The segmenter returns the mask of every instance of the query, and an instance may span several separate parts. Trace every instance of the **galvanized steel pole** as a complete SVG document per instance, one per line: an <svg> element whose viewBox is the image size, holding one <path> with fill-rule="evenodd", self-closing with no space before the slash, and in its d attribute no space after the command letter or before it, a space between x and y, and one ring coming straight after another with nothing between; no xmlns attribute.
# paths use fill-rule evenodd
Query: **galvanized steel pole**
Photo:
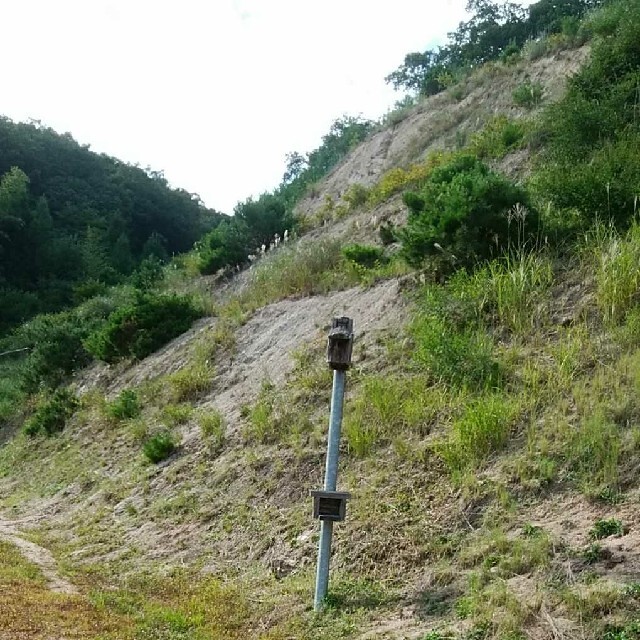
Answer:
<svg viewBox="0 0 640 640"><path fill-rule="evenodd" d="M339 454L339 447L343 409L343 403L345 384L345 370L334 370L327 454L324 487L325 491L336 491ZM322 520L321 525L314 605L315 611L321 611L328 590L329 570L333 525L333 521L327 520Z"/></svg>

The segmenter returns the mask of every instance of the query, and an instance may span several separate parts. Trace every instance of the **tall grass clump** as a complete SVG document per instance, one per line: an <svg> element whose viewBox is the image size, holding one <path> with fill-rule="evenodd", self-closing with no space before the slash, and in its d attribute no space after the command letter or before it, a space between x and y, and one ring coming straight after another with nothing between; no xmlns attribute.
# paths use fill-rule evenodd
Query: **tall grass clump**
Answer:
<svg viewBox="0 0 640 640"><path fill-rule="evenodd" d="M592 241L593 245L592 255L596 258L596 295L598 304L606 320L613 323L617 323L623 320L628 312L635 306L640 299L640 224L634 223L626 234L620 234L611 228L605 228L594 232Z"/></svg>
<svg viewBox="0 0 640 640"><path fill-rule="evenodd" d="M349 407L345 417L344 434L350 453L357 457L365 457L379 446L393 442L403 441L413 435L423 437L427 435L440 412L446 408L448 401L445 389L430 385L428 380L421 376L389 376L383 377L374 375L364 378L355 398Z"/></svg>
<svg viewBox="0 0 640 640"><path fill-rule="evenodd" d="M273 256L269 256L253 269L247 289L241 294L241 303L254 309L284 298L295 295L305 296L325 292L331 289L355 284L356 280L344 267L341 241L334 239L311 242L304 242L297 245L283 248Z"/></svg>
<svg viewBox="0 0 640 640"><path fill-rule="evenodd" d="M414 359L426 369L434 380L458 387L489 388L499 386L501 377L499 367L493 356L494 347L491 338L480 328L471 326L458 328L445 318L427 311L419 314L412 324L411 331L415 344Z"/></svg>
<svg viewBox="0 0 640 640"><path fill-rule="evenodd" d="M516 333L529 331L542 321L546 312L545 297L553 281L551 261L545 256L537 252L521 251L511 253L500 259L492 261L478 275L479 279L485 277L490 299L500 323Z"/></svg>
<svg viewBox="0 0 640 640"><path fill-rule="evenodd" d="M577 478L584 492L589 495L615 494L619 487L619 460L621 449L621 440L619 428L599 412L593 415L582 419L574 433L569 444L568 453L571 471Z"/></svg>
<svg viewBox="0 0 640 640"><path fill-rule="evenodd" d="M461 417L454 421L449 437L439 446L439 451L445 462L453 473L460 473L469 468L477 467L493 453L503 448L507 442L517 416L517 407L513 400L498 394L490 394L469 402Z"/></svg>
<svg viewBox="0 0 640 640"><path fill-rule="evenodd" d="M215 409L211 409L200 413L197 420L204 438L212 449L217 450L221 449L224 444L226 427L224 419L221 413Z"/></svg>

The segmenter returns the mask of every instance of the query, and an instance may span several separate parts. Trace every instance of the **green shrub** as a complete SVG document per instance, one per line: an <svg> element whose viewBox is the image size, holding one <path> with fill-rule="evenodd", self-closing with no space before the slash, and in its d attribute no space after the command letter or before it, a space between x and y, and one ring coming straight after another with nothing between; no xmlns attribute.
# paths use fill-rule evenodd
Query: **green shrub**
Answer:
<svg viewBox="0 0 640 640"><path fill-rule="evenodd" d="M63 430L67 421L74 413L78 406L78 401L75 395L67 389L59 389L54 392L43 400L38 406L35 412L26 422L24 428L25 433L30 436L34 436L40 434L50 436Z"/></svg>
<svg viewBox="0 0 640 640"><path fill-rule="evenodd" d="M383 248L368 245L354 244L344 246L342 252L346 259L365 268L373 268L382 264L386 261Z"/></svg>
<svg viewBox="0 0 640 640"><path fill-rule="evenodd" d="M531 83L529 80L516 88L512 93L513 101L517 106L531 109L540 105L543 99L544 93L544 88L542 84L538 82Z"/></svg>
<svg viewBox="0 0 640 640"><path fill-rule="evenodd" d="M418 266L429 256L442 256L443 251L448 253L447 259L460 266L474 263L477 259L486 258L519 241L526 241L537 228L537 215L531 209L525 218L518 220L513 213L515 205L526 205L528 201L527 193L507 179L493 172L483 163L472 155L459 155L450 162L434 169L422 190L417 194L406 193L404 200L410 210L407 226L398 234L402 242L402 253L410 264Z"/></svg>
<svg viewBox="0 0 640 640"><path fill-rule="evenodd" d="M141 407L137 393L132 389L124 389L115 400L107 404L106 410L108 415L116 420L124 420L134 418L139 416L141 412Z"/></svg>
<svg viewBox="0 0 640 640"><path fill-rule="evenodd" d="M172 339L185 332L200 315L189 298L177 295L137 294L135 301L116 310L108 317L104 326L89 336L84 342L85 348L98 359L111 363L130 357L141 359L152 353Z"/></svg>
<svg viewBox="0 0 640 640"><path fill-rule="evenodd" d="M392 223L382 223L379 229L379 234L380 240L385 247L392 244L396 241L395 228Z"/></svg>
<svg viewBox="0 0 640 640"><path fill-rule="evenodd" d="M593 527L589 533L589 537L593 540L598 540L613 536L620 536L624 535L624 529L621 521L612 517L611 519L600 519L595 522Z"/></svg>
<svg viewBox="0 0 640 640"><path fill-rule="evenodd" d="M163 432L156 434L147 440L143 446L143 453L149 461L155 464L167 459L176 449L177 445L175 439L169 431L163 431Z"/></svg>
<svg viewBox="0 0 640 640"><path fill-rule="evenodd" d="M509 119L508 117L501 115L490 120L481 131L472 136L468 149L479 158L484 159L489 158L498 159L523 146L525 141L526 127L522 121Z"/></svg>
<svg viewBox="0 0 640 640"><path fill-rule="evenodd" d="M342 195L342 199L349 205L350 209L354 209L365 204L368 201L369 191L365 186L355 183L350 185L346 192Z"/></svg>
<svg viewBox="0 0 640 640"><path fill-rule="evenodd" d="M31 392L35 391L42 385L52 388L60 384L73 372L89 363L91 358L83 346L83 340L88 334L87 325L75 314L70 311L56 314L39 315L16 331L16 340L19 345L24 345L30 348L22 370L22 383L26 391Z"/></svg>

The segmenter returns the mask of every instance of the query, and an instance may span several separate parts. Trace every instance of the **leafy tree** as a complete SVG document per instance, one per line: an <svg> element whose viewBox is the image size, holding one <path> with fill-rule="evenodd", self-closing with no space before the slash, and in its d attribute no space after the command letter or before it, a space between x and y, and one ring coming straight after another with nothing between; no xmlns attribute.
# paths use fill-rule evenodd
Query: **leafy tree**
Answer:
<svg viewBox="0 0 640 640"><path fill-rule="evenodd" d="M204 237L198 245L199 263L199 270L205 274L212 274L225 267L245 263L250 252L250 236L246 225L240 221L233 219L223 223Z"/></svg>

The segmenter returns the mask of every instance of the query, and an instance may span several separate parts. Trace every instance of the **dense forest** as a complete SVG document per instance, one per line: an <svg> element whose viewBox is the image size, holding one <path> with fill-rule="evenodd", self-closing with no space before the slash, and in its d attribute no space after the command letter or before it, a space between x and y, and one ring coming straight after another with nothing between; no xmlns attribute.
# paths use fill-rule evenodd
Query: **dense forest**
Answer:
<svg viewBox="0 0 640 640"><path fill-rule="evenodd" d="M78 144L69 134L61 135L36 123L15 123L6 118L0 118L0 309L0 332L38 313L58 310L80 301L110 285L124 281L145 259L154 258L162 262L172 254L189 250L197 239L220 222L223 216L203 206L196 195L170 187L162 174L130 165L108 156L92 152L89 147Z"/></svg>

